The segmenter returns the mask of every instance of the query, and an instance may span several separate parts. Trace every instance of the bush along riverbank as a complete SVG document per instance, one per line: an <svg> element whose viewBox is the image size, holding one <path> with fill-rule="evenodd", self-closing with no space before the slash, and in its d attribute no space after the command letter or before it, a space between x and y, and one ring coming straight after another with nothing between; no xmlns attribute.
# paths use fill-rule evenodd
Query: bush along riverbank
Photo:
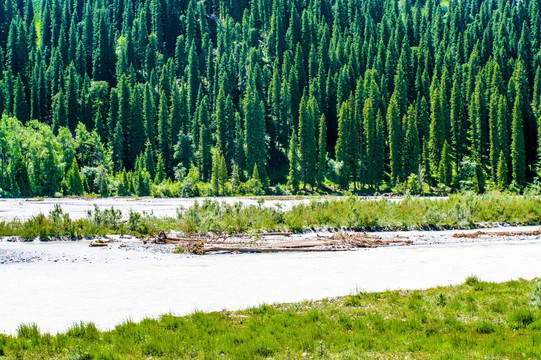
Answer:
<svg viewBox="0 0 541 360"><path fill-rule="evenodd" d="M262 207L263 197L259 205L228 204L209 200L197 203L186 209L178 209L176 217L159 218L151 214L130 211L126 216L118 210L96 208L88 213L86 218L73 220L58 207L47 215L41 214L26 220L14 220L0 222L0 237L13 236L25 239L39 238L43 240L60 238L75 239L86 237L102 236L106 234L128 234L138 236L148 236L163 230L168 231L172 230L188 234L215 233L226 233L231 234L264 231L288 231L301 232L319 228L370 231L429 229L468 229L496 224L531 225L541 224L541 198L534 196L517 196L504 193L493 192L481 195L468 194L459 194L444 198L406 197L400 200L389 200L385 199L371 200L355 197L351 197L328 200L315 200L307 204L298 204L290 210L283 210L279 207Z"/></svg>
<svg viewBox="0 0 541 360"><path fill-rule="evenodd" d="M22 325L15 336L0 335L0 355L8 359L126 359L202 359L213 358L236 359L331 359L387 359L404 358L427 359L532 359L541 357L541 282L520 280L500 284L484 282L470 276L463 285L452 287L440 287L422 291L388 291L381 293L359 293L339 298L291 304L267 305L235 312L194 313L183 317L164 315L158 319L147 319L139 323L127 322L110 331L100 331L91 323L75 325L65 333L55 335L41 334L35 325Z"/></svg>

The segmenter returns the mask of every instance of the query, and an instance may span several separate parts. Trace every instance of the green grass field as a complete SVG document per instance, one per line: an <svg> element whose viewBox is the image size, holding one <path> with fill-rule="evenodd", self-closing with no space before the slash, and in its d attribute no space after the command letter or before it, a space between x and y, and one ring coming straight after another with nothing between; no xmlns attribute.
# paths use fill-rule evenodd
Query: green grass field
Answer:
<svg viewBox="0 0 541 360"><path fill-rule="evenodd" d="M8 359L258 359L531 359L541 359L541 283L537 281L513 281L500 284L483 282L472 276L464 284L454 287L442 287L419 291L389 291L381 293L360 293L335 299L290 304L268 305L236 312L195 313L184 317L165 315L156 320L144 320L139 323L127 322L117 326L113 331L99 332L93 324L81 324L59 335L41 334L35 326L21 326L16 336L0 336L0 357Z"/></svg>

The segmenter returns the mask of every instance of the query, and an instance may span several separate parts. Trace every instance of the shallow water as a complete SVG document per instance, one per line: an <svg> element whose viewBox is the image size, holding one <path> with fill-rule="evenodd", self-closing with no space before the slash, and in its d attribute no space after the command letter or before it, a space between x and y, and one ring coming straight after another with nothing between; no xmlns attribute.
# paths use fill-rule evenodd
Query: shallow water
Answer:
<svg viewBox="0 0 541 360"><path fill-rule="evenodd" d="M220 198L137 198L59 198L37 199L0 199L0 220L27 219L40 213L47 214L54 209L56 205L60 205L64 213L68 213L72 219L84 218L89 210L94 210L94 204L103 209L113 207L117 210L121 210L124 216L128 215L130 209L137 212L145 211L160 217L176 217L179 207L187 208L193 205L196 200L201 204L206 199L233 204L237 202L241 202L246 205L258 205L258 197L222 197ZM283 210L287 210L299 203L307 203L313 200L324 199L329 199L333 197L306 198L286 197L281 198L261 197L264 201L262 206L267 207L280 206Z"/></svg>
<svg viewBox="0 0 541 360"><path fill-rule="evenodd" d="M36 253L39 260L31 263L13 263L0 265L0 333L15 333L18 324L36 322L42 331L52 332L63 331L78 321L92 321L101 329L109 329L128 319L136 321L146 317L156 317L164 313L185 314L198 310L238 309L272 302L290 302L349 294L358 290L381 291L388 289L414 289L460 283L471 274L487 281L504 281L521 277L529 279L540 276L541 239L517 241L377 248L350 252L259 254L191 256L112 248L88 248L87 242L55 243L0 243L0 251Z"/></svg>

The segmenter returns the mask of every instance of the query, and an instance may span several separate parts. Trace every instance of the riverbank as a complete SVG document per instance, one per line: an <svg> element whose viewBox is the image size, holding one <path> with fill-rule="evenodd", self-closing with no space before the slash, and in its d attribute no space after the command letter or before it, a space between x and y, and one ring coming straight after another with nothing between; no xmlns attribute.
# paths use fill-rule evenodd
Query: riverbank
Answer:
<svg viewBox="0 0 541 360"><path fill-rule="evenodd" d="M343 231L336 232L324 231L312 231L301 233L251 233L221 236L210 234L189 236L174 233L161 235L154 238L142 238L126 235L108 235L98 238L88 238L80 240L72 240L68 238L51 238L46 241L40 241L38 237L31 242L21 237L11 236L0 238L0 243L5 245L17 243L30 245L16 247L0 246L0 264L46 262L96 262L103 261L100 255L121 256L125 253L133 252L150 254L193 254L268 253L299 252L353 251L377 247L422 245L447 245L471 243L521 241L541 239L541 228L537 226L518 226L486 224L487 227L464 230L453 230L365 232ZM90 246L98 242L101 246L85 251L85 256L79 256L78 252L72 253L73 246L66 246L60 254L50 252L51 247L36 247L35 244L69 244L74 242ZM169 236L167 239L159 236Z"/></svg>
<svg viewBox="0 0 541 360"><path fill-rule="evenodd" d="M56 335L43 334L34 326L20 326L16 336L0 335L0 354L7 359L22 358L43 359L47 358L78 359L218 358L235 359L241 358L316 359L338 358L389 359L410 357L417 359L482 359L486 358L505 359L539 358L541 354L541 311L539 307L541 299L539 282L521 280L498 284L479 281L476 277L469 277L463 285L451 287L439 287L421 291L390 291L371 293L360 292L349 296L289 304L265 305L240 311L198 312L182 317L164 315L154 321L149 319L136 323L129 321L117 326L114 330L101 332L91 323L75 325L65 333Z"/></svg>

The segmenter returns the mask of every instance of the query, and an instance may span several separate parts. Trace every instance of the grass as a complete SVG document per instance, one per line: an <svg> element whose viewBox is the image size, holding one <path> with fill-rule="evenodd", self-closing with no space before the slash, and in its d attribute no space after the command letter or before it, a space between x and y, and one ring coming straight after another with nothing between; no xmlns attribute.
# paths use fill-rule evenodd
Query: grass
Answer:
<svg viewBox="0 0 541 360"><path fill-rule="evenodd" d="M428 359L532 359L541 357L541 309L532 302L531 295L539 282L522 280L498 284L469 279L463 285L452 287L441 287L420 291L388 291L380 293L360 293L339 298L290 304L266 305L241 311L204 313L198 312L182 317L164 315L157 319L147 319L137 323L128 321L109 331L100 332L92 323L79 323L65 333L56 335L41 334L35 325L22 325L15 336L0 335L0 355L7 359L215 359L304 359L390 359L403 358Z"/></svg>
<svg viewBox="0 0 541 360"><path fill-rule="evenodd" d="M347 197L330 200L326 199L297 205L287 212L279 207L265 207L260 204L245 206L240 203L229 204L208 200L195 204L187 209L179 209L176 218L158 218L150 214L131 212L123 219L121 212L111 208L103 210L96 208L84 219L72 220L58 208L51 212L48 216L41 214L25 221L16 220L0 223L0 236L19 236L26 239L40 238L45 239L59 237L76 238L98 236L110 233L130 234L138 236L146 236L151 234L153 230L175 230L190 234L197 233L242 233L252 231L290 230L300 232L316 228L326 228L337 229L346 228L363 231L430 229L470 229L486 223L504 223L530 225L541 224L541 198L532 195L518 196L502 193L495 192L482 195L466 194L451 195L448 199L439 199L407 197L400 201L382 200L373 201L355 197Z"/></svg>

